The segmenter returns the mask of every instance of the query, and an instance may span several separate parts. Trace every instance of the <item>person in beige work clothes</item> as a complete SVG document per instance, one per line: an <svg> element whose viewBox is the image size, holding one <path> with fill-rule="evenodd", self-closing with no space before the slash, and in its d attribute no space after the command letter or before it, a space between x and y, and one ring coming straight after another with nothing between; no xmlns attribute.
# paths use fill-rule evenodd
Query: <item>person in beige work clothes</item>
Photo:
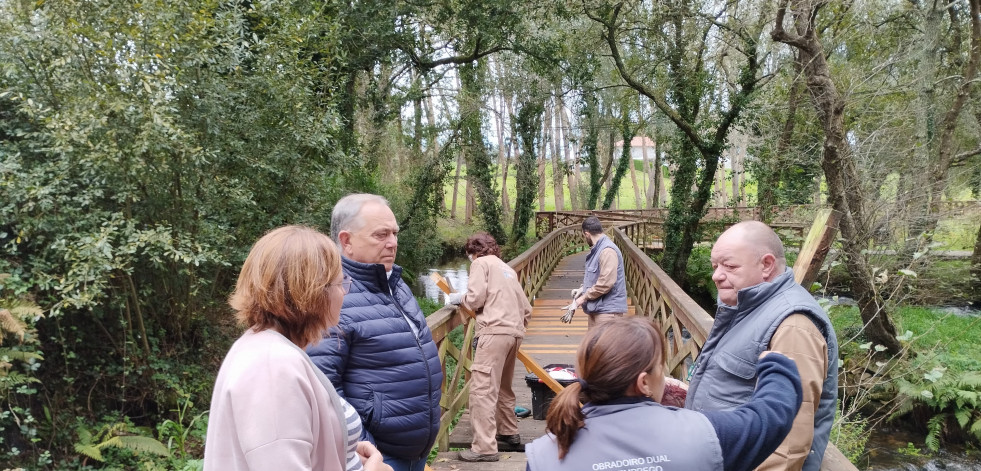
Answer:
<svg viewBox="0 0 981 471"><path fill-rule="evenodd" d="M623 258L619 248L604 234L602 226L598 218L590 215L582 224L583 234L591 248L586 258L584 277L582 286L572 291L573 302L570 307L581 308L588 315L587 330L599 323L623 316L627 310L627 294Z"/></svg>
<svg viewBox="0 0 981 471"><path fill-rule="evenodd" d="M447 304L463 304L473 309L477 316L477 345L471 372L469 408L473 431L472 449L459 452L462 461L499 461L498 451L523 451L514 410L516 401L512 386L516 356L532 312L532 308L513 269L500 258L500 249L493 237L485 233L478 233L468 239L464 248L471 262L467 293L454 293L448 296Z"/></svg>

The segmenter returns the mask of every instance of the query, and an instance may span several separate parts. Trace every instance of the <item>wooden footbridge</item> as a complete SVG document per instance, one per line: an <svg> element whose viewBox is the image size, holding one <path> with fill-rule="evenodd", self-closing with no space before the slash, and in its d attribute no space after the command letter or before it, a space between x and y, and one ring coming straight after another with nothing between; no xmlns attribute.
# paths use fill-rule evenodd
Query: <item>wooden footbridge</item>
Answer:
<svg viewBox="0 0 981 471"><path fill-rule="evenodd" d="M570 291L580 285L587 247L578 224L553 230L532 247L509 263L517 273L528 297L533 300L533 313L521 350L539 365L558 364L574 364L576 349L586 330L586 316L579 312L570 324L560 323L561 307L571 302ZM712 317L686 294L640 247L651 247L660 232L648 222L623 222L606 232L623 252L630 305L628 314L648 317L656 322L667 341L667 369L675 378L682 378L687 367L695 358L706 339L713 321ZM469 390L467 382L472 350L455 346L449 339L450 331L463 325L465 346L470 344L475 323L460 309L446 307L429 316L428 323L437 344L445 376L443 387L441 429L437 440L438 456L430 466L434 470L479 470L483 471L524 470L526 466L524 452L501 452L499 462L468 463L457 460L458 452L452 450L469 448L472 432L466 408ZM517 363L513 383L518 405L532 409L531 391L525 381L527 370ZM525 444L545 433L545 421L530 417L519 420L519 431ZM830 445L822 470L849 471L855 469L836 448ZM814 247L819 247L818 238L828 238L828 217L816 220L808 239ZM794 266L799 280L812 268ZM812 259L804 252L813 252L806 243L797 264L802 264L801 258ZM818 253L817 266L824 254Z"/></svg>

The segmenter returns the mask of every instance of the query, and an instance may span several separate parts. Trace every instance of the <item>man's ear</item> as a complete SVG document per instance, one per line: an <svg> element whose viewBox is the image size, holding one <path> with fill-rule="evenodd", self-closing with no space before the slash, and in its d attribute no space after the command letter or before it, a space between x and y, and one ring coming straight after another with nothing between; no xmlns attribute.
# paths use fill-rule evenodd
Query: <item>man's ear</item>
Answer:
<svg viewBox="0 0 981 471"><path fill-rule="evenodd" d="M340 243L340 247L342 254L347 254L347 249L350 245L351 233L347 231L340 231L338 234L338 239Z"/></svg>
<svg viewBox="0 0 981 471"><path fill-rule="evenodd" d="M780 273L776 273L777 267L775 256L773 254L767 253L761 259L763 279L767 282L771 281Z"/></svg>

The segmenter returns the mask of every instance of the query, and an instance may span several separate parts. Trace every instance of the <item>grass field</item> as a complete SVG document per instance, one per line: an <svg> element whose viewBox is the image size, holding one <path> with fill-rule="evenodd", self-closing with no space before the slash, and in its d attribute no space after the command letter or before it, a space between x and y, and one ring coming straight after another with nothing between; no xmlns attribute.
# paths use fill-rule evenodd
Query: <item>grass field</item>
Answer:
<svg viewBox="0 0 981 471"><path fill-rule="evenodd" d="M919 363L943 365L953 374L958 374L981 370L981 315L958 315L942 309L916 306L901 306L890 314L900 336L909 330L912 334L908 344L917 354L917 359ZM855 306L835 306L828 310L843 351L851 350L847 344L851 341L859 344L866 342L864 335L857 335L863 323Z"/></svg>

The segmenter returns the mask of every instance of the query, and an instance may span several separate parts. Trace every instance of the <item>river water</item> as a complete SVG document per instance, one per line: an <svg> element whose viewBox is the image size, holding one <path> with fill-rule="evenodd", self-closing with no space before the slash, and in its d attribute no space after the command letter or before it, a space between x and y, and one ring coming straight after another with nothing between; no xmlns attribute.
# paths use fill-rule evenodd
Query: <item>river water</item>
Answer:
<svg viewBox="0 0 981 471"><path fill-rule="evenodd" d="M867 444L866 456L861 459L859 469L879 471L981 471L981 454L956 446L949 447L937 455L929 455L925 448L923 435L889 427L881 427L873 432ZM428 274L436 272L445 277L456 291L465 291L468 279L469 261L465 258L455 258L443 262L439 266L429 269L425 276L419 276L416 283L412 288L415 294L440 303L444 302L444 295L430 279ZM945 309L957 315L976 316L981 314L980 309L950 307ZM843 297L835 299L836 303L847 304L852 300ZM913 444L911 449L908 444Z"/></svg>
<svg viewBox="0 0 981 471"><path fill-rule="evenodd" d="M431 273L439 273L448 281L455 291L462 292L466 290L468 278L469 262L467 258L460 257L451 259L443 262L438 266L434 268L430 268L423 276L418 276L415 285L411 286L414 293L418 296L426 298L439 303L443 303L445 298L442 292L429 277Z"/></svg>

